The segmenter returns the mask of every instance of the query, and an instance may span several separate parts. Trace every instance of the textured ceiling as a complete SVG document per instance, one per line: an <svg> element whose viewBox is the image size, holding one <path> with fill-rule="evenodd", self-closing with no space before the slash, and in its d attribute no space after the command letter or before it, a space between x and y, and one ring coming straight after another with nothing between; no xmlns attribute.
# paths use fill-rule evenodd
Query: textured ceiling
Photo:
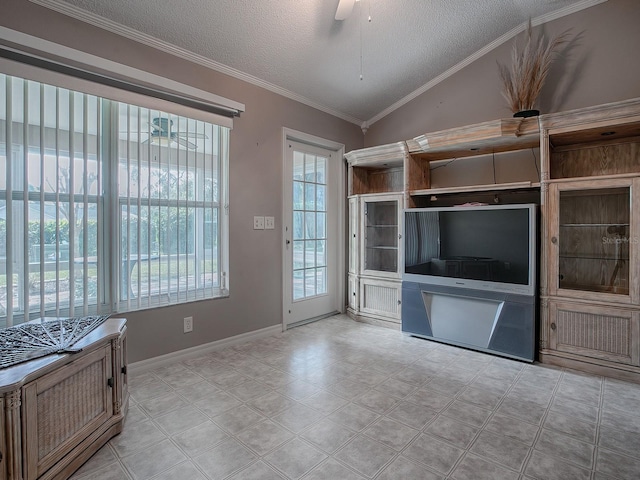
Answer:
<svg viewBox="0 0 640 480"><path fill-rule="evenodd" d="M350 16L344 21L334 20L338 0L65 0L31 0L36 3L66 9L71 6L98 16L201 56L252 77L254 81L357 123L375 120L391 108L445 72L525 23L530 18L543 20L571 12L599 2L595 0L364 0L356 4Z"/></svg>

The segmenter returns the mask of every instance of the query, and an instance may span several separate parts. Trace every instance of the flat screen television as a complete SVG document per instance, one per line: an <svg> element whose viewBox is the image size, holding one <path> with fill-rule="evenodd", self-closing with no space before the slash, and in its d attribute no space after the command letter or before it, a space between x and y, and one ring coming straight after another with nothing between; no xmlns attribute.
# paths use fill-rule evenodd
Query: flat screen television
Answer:
<svg viewBox="0 0 640 480"><path fill-rule="evenodd" d="M514 204L510 205L482 205L409 209L404 210L403 234L404 244L403 254L404 258L403 281L407 281L445 286L475 289L534 296L536 287L537 239L536 232L536 216L537 206L533 204Z"/></svg>

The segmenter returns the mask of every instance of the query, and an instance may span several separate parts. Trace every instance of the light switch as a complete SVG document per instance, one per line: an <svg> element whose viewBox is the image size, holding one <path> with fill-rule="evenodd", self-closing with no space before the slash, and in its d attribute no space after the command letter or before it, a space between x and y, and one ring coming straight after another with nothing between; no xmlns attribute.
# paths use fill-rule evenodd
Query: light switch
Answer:
<svg viewBox="0 0 640 480"><path fill-rule="evenodd" d="M265 229L270 230L274 229L275 227L275 218L272 216L266 216L264 218L265 220L264 225Z"/></svg>
<svg viewBox="0 0 640 480"><path fill-rule="evenodd" d="M265 228L265 217L263 216L254 216L254 220L253 225L254 230L264 230Z"/></svg>

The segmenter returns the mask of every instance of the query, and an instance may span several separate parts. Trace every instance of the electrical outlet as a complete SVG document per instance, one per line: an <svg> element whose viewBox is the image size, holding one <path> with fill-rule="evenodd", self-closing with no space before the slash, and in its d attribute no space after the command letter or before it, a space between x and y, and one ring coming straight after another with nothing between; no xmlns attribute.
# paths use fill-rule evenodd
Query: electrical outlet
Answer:
<svg viewBox="0 0 640 480"><path fill-rule="evenodd" d="M188 333L193 331L193 317L191 316L184 318L184 333Z"/></svg>
<svg viewBox="0 0 640 480"><path fill-rule="evenodd" d="M265 229L266 229L270 230L275 228L275 218L272 216L265 216Z"/></svg>
<svg viewBox="0 0 640 480"><path fill-rule="evenodd" d="M254 216L254 220L253 225L254 230L264 230L265 226L265 217L263 216Z"/></svg>

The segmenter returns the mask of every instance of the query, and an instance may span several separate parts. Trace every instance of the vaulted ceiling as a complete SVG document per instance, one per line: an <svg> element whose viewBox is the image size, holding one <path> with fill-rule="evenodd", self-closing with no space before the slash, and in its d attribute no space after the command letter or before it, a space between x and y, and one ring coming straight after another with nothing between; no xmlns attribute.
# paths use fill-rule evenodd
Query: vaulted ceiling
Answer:
<svg viewBox="0 0 640 480"><path fill-rule="evenodd" d="M372 123L463 65L522 31L529 18L536 24L574 12L606 0L359 0L343 21L334 19L339 0L64 0L30 0L152 45L169 44L191 54L190 58L232 75L257 84L358 124Z"/></svg>

